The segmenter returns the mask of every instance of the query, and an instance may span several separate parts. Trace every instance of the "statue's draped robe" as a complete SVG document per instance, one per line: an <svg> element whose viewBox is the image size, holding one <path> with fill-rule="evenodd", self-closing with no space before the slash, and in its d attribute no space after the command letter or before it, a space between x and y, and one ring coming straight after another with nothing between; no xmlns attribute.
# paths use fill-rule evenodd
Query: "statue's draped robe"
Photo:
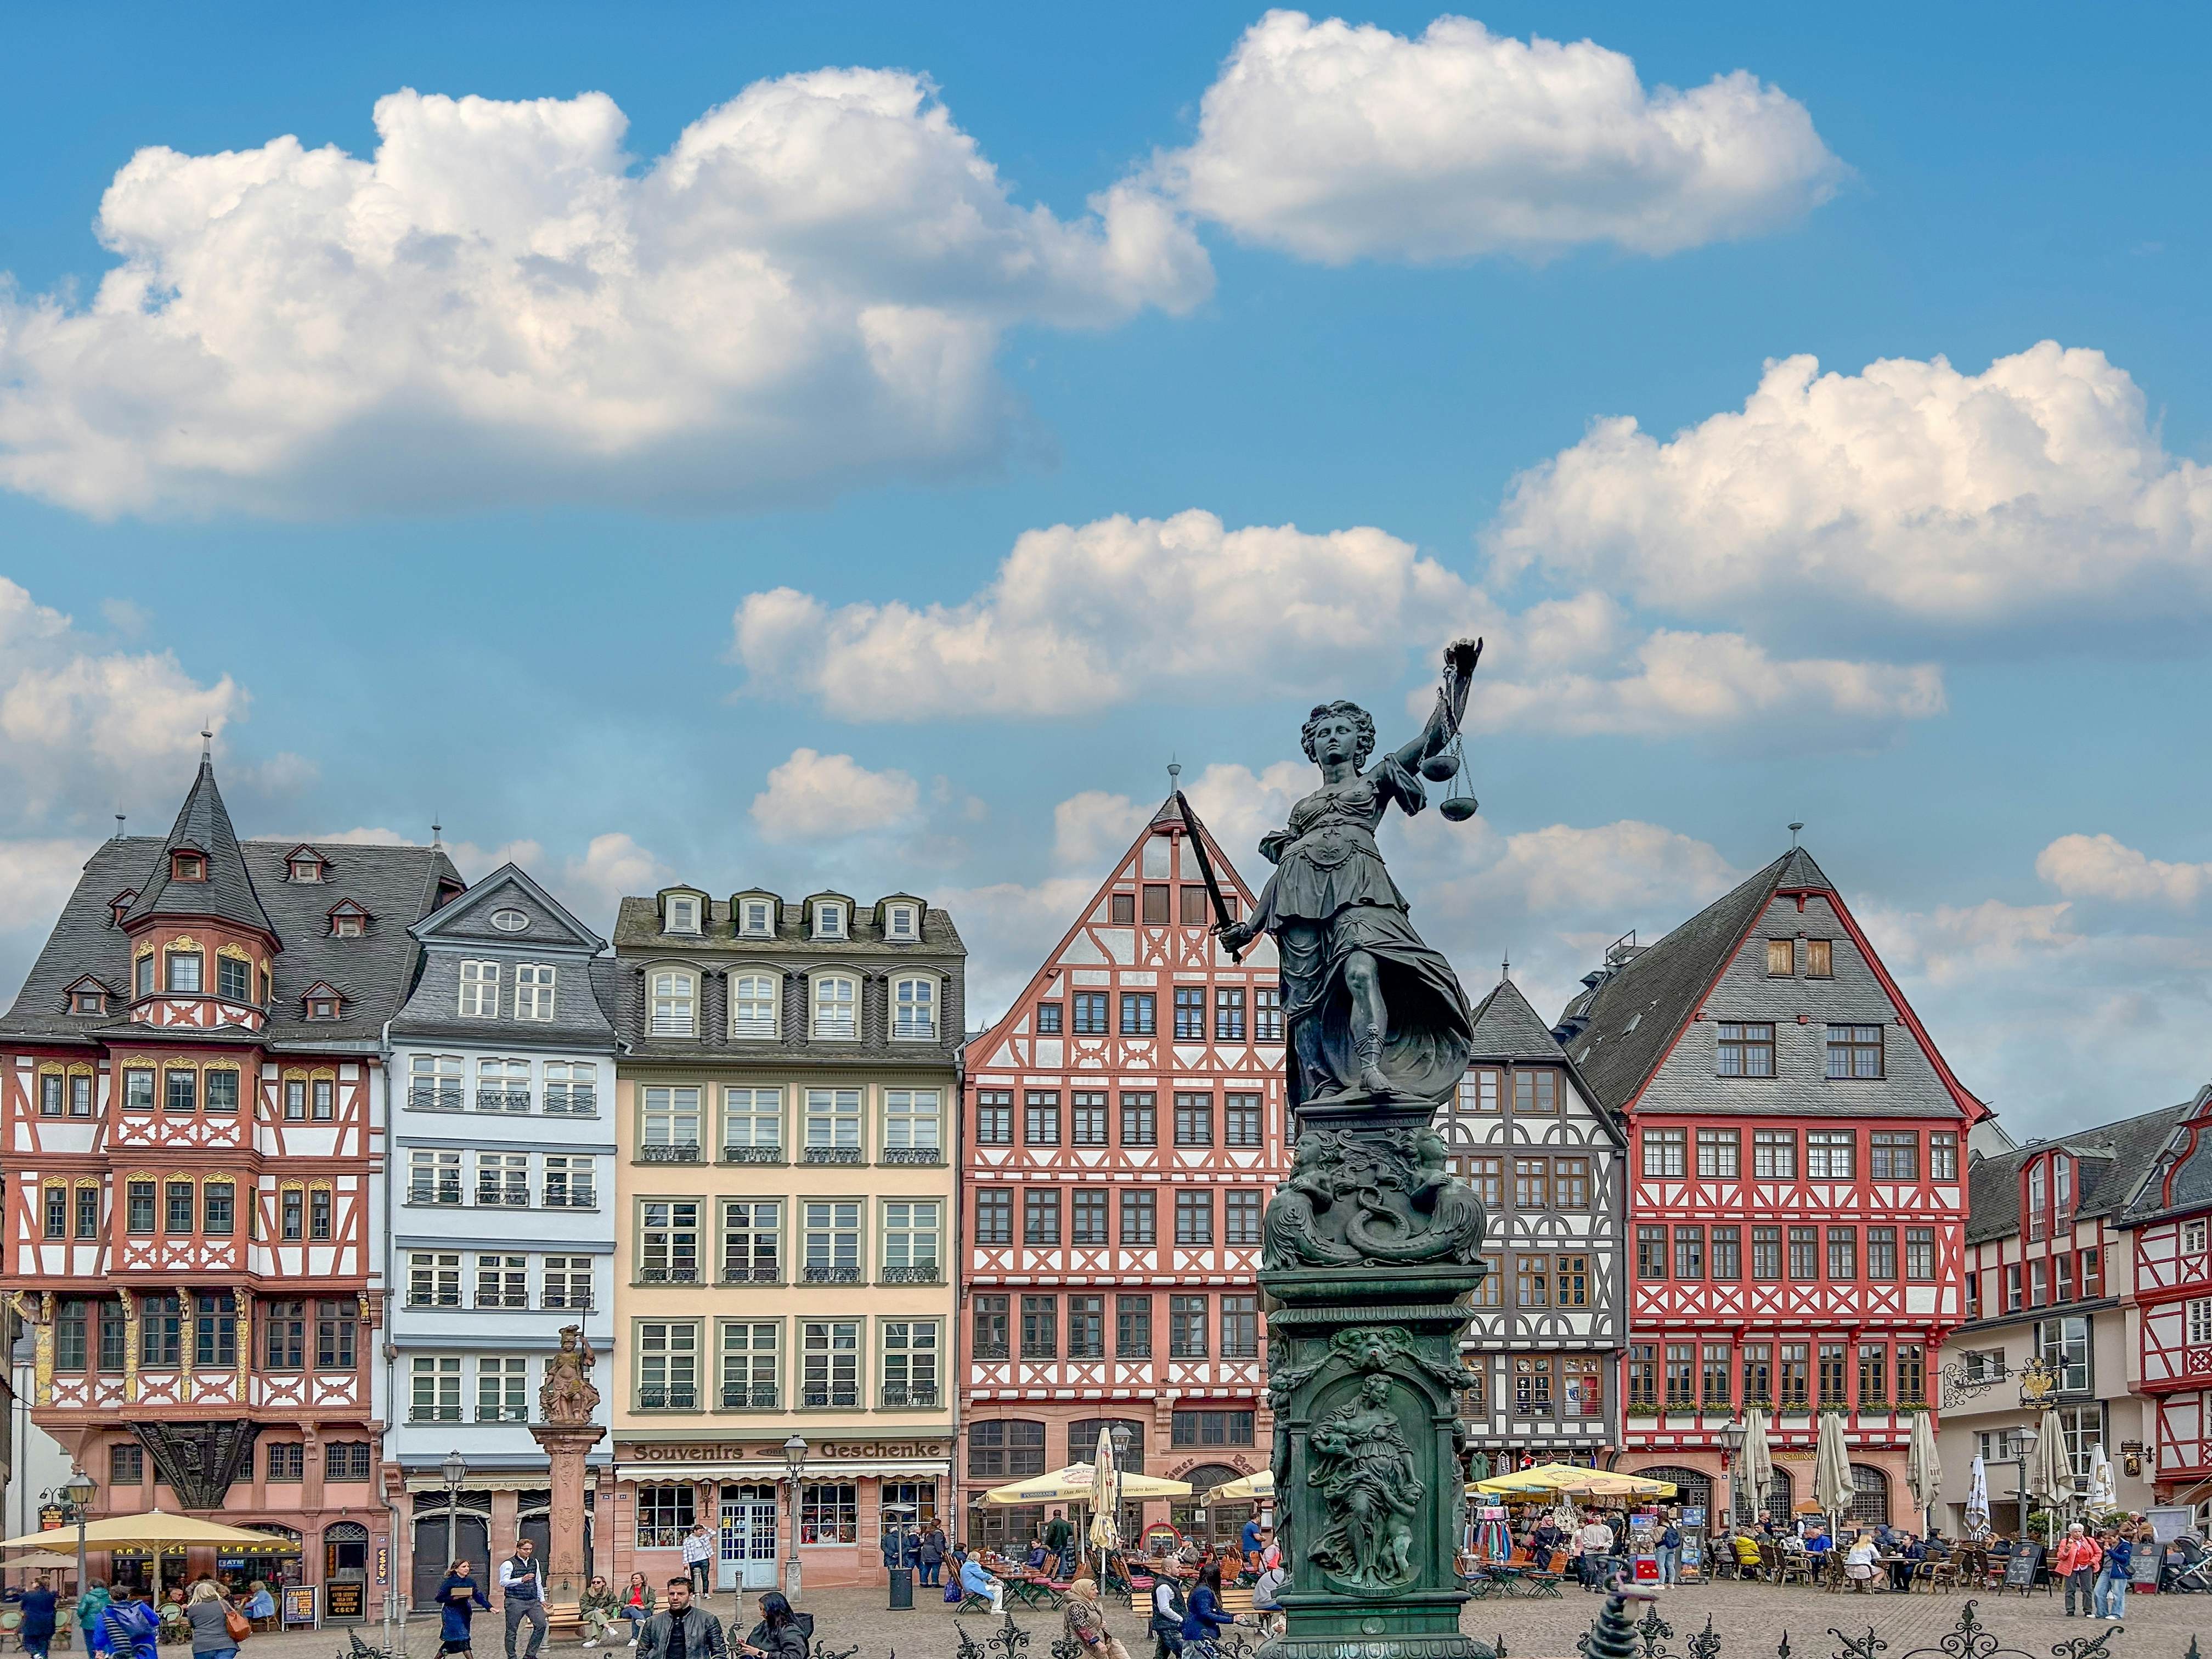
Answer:
<svg viewBox="0 0 2212 1659"><path fill-rule="evenodd" d="M1298 801L1290 813L1287 845L1260 897L1254 924L1274 934L1279 951L1294 1107L1363 1098L1351 999L1343 977L1346 961L1355 951L1366 951L1376 963L1389 1023L1380 1064L1395 1091L1410 1098L1443 1100L1464 1073L1472 1047L1472 1015L1455 975L1442 955L1425 945L1409 921L1407 901L1391 879L1374 840L1374 830L1394 798L1410 816L1426 801L1419 779L1388 755L1368 774L1344 786L1322 788Z"/></svg>

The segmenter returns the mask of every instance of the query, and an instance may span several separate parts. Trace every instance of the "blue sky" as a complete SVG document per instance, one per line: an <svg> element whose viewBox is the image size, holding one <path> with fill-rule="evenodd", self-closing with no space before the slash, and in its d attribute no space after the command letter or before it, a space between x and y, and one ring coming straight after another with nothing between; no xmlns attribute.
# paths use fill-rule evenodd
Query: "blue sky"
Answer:
<svg viewBox="0 0 2212 1659"><path fill-rule="evenodd" d="M1786 845L1791 819L1863 915L1960 1072L2024 1134L2164 1104L2203 1081L2212 871L2201 679L2212 571L2205 270L2208 121L2195 77L2212 25L2195 9L2135 7L2112 28L2053 9L1487 8L1477 25L1395 4L1308 20L1246 8L659 8L651 15L546 5L336 15L123 9L16 19L0 90L0 978L14 979L110 814L165 825L209 717L244 833L424 835L434 816L477 868L505 848L597 917L661 880L925 890L956 908L987 1012L1018 981L1182 758L1198 804L1243 849L1297 788L1296 720L1321 696L1355 695L1402 726L1454 630L1490 640L1468 743L1482 817L1385 832L1419 921L1480 988L1507 950L1539 1006L1554 1006L1614 933L1660 931Z"/></svg>

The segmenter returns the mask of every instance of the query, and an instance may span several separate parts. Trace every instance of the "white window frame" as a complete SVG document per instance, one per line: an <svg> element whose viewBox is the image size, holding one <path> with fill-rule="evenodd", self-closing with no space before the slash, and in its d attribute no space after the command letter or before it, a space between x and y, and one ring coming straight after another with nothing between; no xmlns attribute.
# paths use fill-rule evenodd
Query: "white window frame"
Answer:
<svg viewBox="0 0 2212 1659"><path fill-rule="evenodd" d="M544 1061L544 1110L553 1115L593 1116L597 1115L597 1066L592 1061ZM579 1103L578 1090L584 1091L580 1098L586 1103Z"/></svg>
<svg viewBox="0 0 2212 1659"><path fill-rule="evenodd" d="M591 1154L546 1154L542 1180L543 1203L548 1208L597 1209L596 1160Z"/></svg>
<svg viewBox="0 0 2212 1659"><path fill-rule="evenodd" d="M729 977L730 1036L738 1040L773 1041L780 1036L781 975L771 971L735 971Z"/></svg>
<svg viewBox="0 0 2212 1659"><path fill-rule="evenodd" d="M696 895L680 894L670 896L667 904L666 932L696 936L702 932L703 901Z"/></svg>
<svg viewBox="0 0 2212 1659"><path fill-rule="evenodd" d="M466 1197L460 1151L415 1148L410 1152L408 1200L410 1203L454 1206L465 1204ZM431 1195L426 1198L416 1195L426 1187ZM449 1190L451 1197L438 1195Z"/></svg>
<svg viewBox="0 0 2212 1659"><path fill-rule="evenodd" d="M886 1269L921 1267L940 1267L943 1261L943 1207L939 1200L897 1199L878 1200L881 1266Z"/></svg>
<svg viewBox="0 0 2212 1659"><path fill-rule="evenodd" d="M514 1013L516 1019L549 1023L555 1018L556 1002L557 969L552 963L521 963L516 965Z"/></svg>
<svg viewBox="0 0 2212 1659"><path fill-rule="evenodd" d="M767 939L775 937L777 904L775 900L757 896L741 898L738 936L750 939Z"/></svg>
<svg viewBox="0 0 2212 1659"><path fill-rule="evenodd" d="M477 1157L477 1178L474 1203L479 1207L523 1208L530 1206L530 1153L480 1151Z"/></svg>
<svg viewBox="0 0 2212 1659"><path fill-rule="evenodd" d="M592 1273L592 1258L587 1255L547 1255L541 1260L539 1305L541 1309L569 1311L590 1310L597 1297Z"/></svg>
<svg viewBox="0 0 2212 1659"><path fill-rule="evenodd" d="M529 1305L529 1261L525 1254L478 1254L476 1263L475 1306L484 1310L526 1309Z"/></svg>
<svg viewBox="0 0 2212 1659"><path fill-rule="evenodd" d="M496 1019L499 1012L501 965L496 960L465 959L461 962L458 1010L460 1018Z"/></svg>
<svg viewBox="0 0 2212 1659"><path fill-rule="evenodd" d="M726 1147L772 1148L781 1151L783 1119L783 1091L781 1087L725 1086L723 1092L723 1145ZM735 1132L740 1123L745 1127L742 1137ZM762 1131L764 1127L768 1132L764 1139Z"/></svg>
<svg viewBox="0 0 2212 1659"><path fill-rule="evenodd" d="M648 972L648 1032L653 1036L692 1036L697 1035L698 977L692 970L677 968L656 968Z"/></svg>
<svg viewBox="0 0 2212 1659"><path fill-rule="evenodd" d="M804 1271L820 1269L860 1269L866 1222L865 1201L854 1199L804 1200L801 1204L801 1264Z"/></svg>
<svg viewBox="0 0 2212 1659"><path fill-rule="evenodd" d="M853 974L824 973L815 975L809 985L810 1034L815 1040L843 1042L859 1040L860 980ZM842 998L825 997L825 992L833 987L846 987L848 994ZM831 1013L825 1018L825 1005Z"/></svg>
<svg viewBox="0 0 2212 1659"><path fill-rule="evenodd" d="M701 1322L695 1320L647 1320L637 1324L638 1388L659 1387L672 1393L679 1388L694 1390L691 1407L669 1407L672 1409L696 1409Z"/></svg>
<svg viewBox="0 0 2212 1659"><path fill-rule="evenodd" d="M811 918L810 937L816 939L839 940L850 939L850 922L848 907L840 900L823 900L815 902Z"/></svg>
<svg viewBox="0 0 2212 1659"><path fill-rule="evenodd" d="M411 1421L461 1422L464 1419L461 1388L463 1376L460 1356L416 1356L411 1364L409 1416Z"/></svg>
<svg viewBox="0 0 2212 1659"><path fill-rule="evenodd" d="M319 859L294 859L290 864L290 878L295 882L309 884L320 884L322 880L322 864Z"/></svg>
<svg viewBox="0 0 2212 1659"><path fill-rule="evenodd" d="M2194 1346L2212 1344L2212 1297L2191 1298L2185 1304L2185 1340L2189 1346Z"/></svg>
<svg viewBox="0 0 2212 1659"><path fill-rule="evenodd" d="M915 1393L922 1390L941 1401L942 1335L941 1322L933 1319L884 1321L879 1327L879 1384L886 1395L893 1387L908 1389L908 1405L915 1403Z"/></svg>
<svg viewBox="0 0 2212 1659"><path fill-rule="evenodd" d="M885 907L884 939L890 942L917 942L920 938L920 908L910 903L895 903Z"/></svg>
<svg viewBox="0 0 2212 1659"><path fill-rule="evenodd" d="M703 1118L704 1091L698 1085L647 1085L639 1093L640 1145L643 1146L700 1146ZM684 1139L682 1133L683 1119L690 1119L690 1135Z"/></svg>
<svg viewBox="0 0 2212 1659"><path fill-rule="evenodd" d="M524 1423L529 1420L528 1361L520 1358L479 1357L477 1362L477 1421L489 1423L509 1422Z"/></svg>
<svg viewBox="0 0 2212 1659"><path fill-rule="evenodd" d="M802 1328L802 1401L817 1391L823 1396L823 1406L831 1406L843 1395L848 1406L864 1404L860 1395L861 1323L856 1320L804 1322Z"/></svg>
<svg viewBox="0 0 2212 1659"><path fill-rule="evenodd" d="M420 1308L462 1308L461 1255L459 1252L410 1252L407 1306Z"/></svg>
<svg viewBox="0 0 2212 1659"><path fill-rule="evenodd" d="M939 1006L941 982L936 975L908 973L893 980L890 996L891 1036L894 1041L937 1042L939 1028Z"/></svg>
<svg viewBox="0 0 2212 1659"><path fill-rule="evenodd" d="M529 1111L532 1079L532 1064L526 1058L479 1057L477 1067L476 1109L521 1114ZM501 1097L501 1103L496 1107L486 1107L483 1097L487 1091ZM518 1094L522 1098L520 1106L512 1103Z"/></svg>
<svg viewBox="0 0 2212 1659"><path fill-rule="evenodd" d="M804 1103L804 1145L810 1149L858 1149L863 1145L862 1123L866 1091L860 1089L810 1088L805 1091Z"/></svg>
<svg viewBox="0 0 2212 1659"><path fill-rule="evenodd" d="M725 1409L768 1409L781 1402L781 1320L721 1322L718 1342ZM728 1405L728 1391L733 1389L746 1389L745 1404L736 1408ZM766 1406L755 1405L750 1390L760 1389L769 1390L769 1403Z"/></svg>
<svg viewBox="0 0 2212 1659"><path fill-rule="evenodd" d="M888 1089L884 1092L884 1146L887 1149L942 1149L942 1095L939 1090Z"/></svg>

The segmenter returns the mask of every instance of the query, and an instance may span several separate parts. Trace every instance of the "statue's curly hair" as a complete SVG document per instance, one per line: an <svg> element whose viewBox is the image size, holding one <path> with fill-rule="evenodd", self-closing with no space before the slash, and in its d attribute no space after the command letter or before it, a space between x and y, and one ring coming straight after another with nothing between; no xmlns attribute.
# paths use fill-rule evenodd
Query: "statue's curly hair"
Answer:
<svg viewBox="0 0 2212 1659"><path fill-rule="evenodd" d="M1355 767L1364 769L1376 745L1376 728L1371 716L1362 707L1348 700L1336 700L1314 707L1302 728L1302 747L1310 761L1316 759L1315 730L1322 720L1332 716L1350 716L1354 724L1356 732L1354 759Z"/></svg>

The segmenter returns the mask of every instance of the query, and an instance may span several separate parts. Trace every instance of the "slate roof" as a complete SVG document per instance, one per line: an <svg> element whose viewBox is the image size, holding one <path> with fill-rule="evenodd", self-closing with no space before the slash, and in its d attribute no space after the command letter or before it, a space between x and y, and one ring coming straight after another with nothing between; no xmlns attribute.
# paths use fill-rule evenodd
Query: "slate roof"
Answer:
<svg viewBox="0 0 2212 1659"><path fill-rule="evenodd" d="M925 905L919 940L885 940L875 908L854 902L847 920L848 938L817 940L807 934L804 902L780 902L776 931L769 938L738 938L729 902L709 897L705 904L702 933L697 935L663 932L655 896L626 896L620 902L612 940L617 950L623 954L684 956L690 954L757 956L786 960L799 952L810 957L894 960L912 956L949 953L964 957L965 946L946 911ZM679 886L662 890L697 893L702 890Z"/></svg>
<svg viewBox="0 0 2212 1659"><path fill-rule="evenodd" d="M2010 1235L2020 1229L2020 1172L2031 1159L2057 1148L2076 1157L2076 1218L2117 1216L2128 1206L2178 1127L2193 1110L2194 1101L2163 1108L2131 1118L2030 1143L2013 1152L1977 1160L1970 1172L1967 1243L1978 1243Z"/></svg>
<svg viewBox="0 0 2212 1659"><path fill-rule="evenodd" d="M195 778L172 826L124 919L127 924L160 915L207 916L274 934L276 929L261 901L216 781L210 757L204 753ZM169 853L188 847L199 850L208 860L205 882L173 882Z"/></svg>
<svg viewBox="0 0 2212 1659"><path fill-rule="evenodd" d="M1776 891L1784 886L1832 889L1808 853L1796 848L1626 961L1597 986L1570 1001L1557 1027L1579 1051L1589 1038L1597 1038L1581 1069L1607 1106L1620 1111L1650 1074Z"/></svg>
<svg viewBox="0 0 2212 1659"><path fill-rule="evenodd" d="M441 848L408 846L335 846L325 852L329 876L319 884L288 880L287 859L297 839L237 841L231 842L257 910L282 947L273 961L273 1002L264 1036L269 1047L308 1049L376 1043L384 1023L404 1003L421 957L407 927L431 908L441 877L459 884L460 877ZM0 1030L0 1038L93 1042L144 1039L147 1029L107 1016L68 1012L66 987L88 972L118 988L130 984L129 937L113 920L107 900L125 886L154 893L165 878L171 838L123 837L103 842L93 854ZM328 981L345 999L340 1020L308 1022L301 1018L301 997L318 981ZM362 936L339 939L330 933L328 909L344 897L357 901L373 918ZM236 1042L236 1032L195 1033L165 1028L161 1040Z"/></svg>
<svg viewBox="0 0 2212 1659"><path fill-rule="evenodd" d="M605 949L604 941L520 867L509 862L478 880L464 892L416 924L412 931L423 945L423 961L405 1005L392 1023L392 1036L441 1042L594 1048L604 1050L614 1048L613 1024L591 978L590 960ZM461 964L470 958L489 957L500 964L501 983L495 1017L460 1014ZM516 969L526 962L556 969L551 1018L523 1021L515 1015ZM489 917L507 908L528 917L524 931L514 934L490 927Z"/></svg>
<svg viewBox="0 0 2212 1659"><path fill-rule="evenodd" d="M2212 1134L2200 1126L2191 1136L2184 1127L2212 1106L2212 1085L2206 1085L2192 1098L2150 1160L2145 1180L2123 1218L2122 1225L2136 1225L2155 1217L2212 1208ZM2167 1202L2169 1185L2165 1177L2171 1168L2171 1203Z"/></svg>
<svg viewBox="0 0 2212 1659"><path fill-rule="evenodd" d="M1550 1028L1541 1019L1517 986L1509 979L1503 979L1477 1005L1474 1012L1472 1060L1480 1062L1506 1065L1516 1060L1535 1060L1565 1065L1567 1058Z"/></svg>

